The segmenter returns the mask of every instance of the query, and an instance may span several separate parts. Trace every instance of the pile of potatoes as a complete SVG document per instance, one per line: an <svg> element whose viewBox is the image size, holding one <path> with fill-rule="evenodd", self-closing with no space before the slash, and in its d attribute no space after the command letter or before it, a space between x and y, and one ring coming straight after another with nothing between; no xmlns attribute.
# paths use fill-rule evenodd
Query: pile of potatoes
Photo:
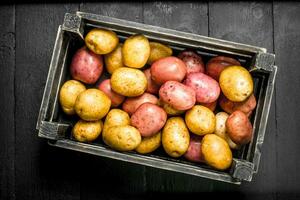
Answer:
<svg viewBox="0 0 300 200"><path fill-rule="evenodd" d="M70 66L70 72L72 79L65 82L60 89L59 99L63 111L69 115L77 115L81 119L73 126L72 135L78 142L91 142L101 137L103 142L114 150L121 151L135 151L141 154L149 154L161 146L168 155L175 158L181 157L191 162L204 163L218 170L227 170L232 164L232 150L237 149L251 141L253 132L249 118L256 106L256 100L253 94L253 81L250 73L236 59L222 56L213 57L205 64L201 56L192 50L184 50L174 57L172 49L168 46L157 42L151 42L144 35L140 34L129 36L122 45L116 33L110 30L95 28L88 32L85 38L85 46L77 50L72 59ZM105 70L110 74L110 78L102 81L98 81Z"/></svg>

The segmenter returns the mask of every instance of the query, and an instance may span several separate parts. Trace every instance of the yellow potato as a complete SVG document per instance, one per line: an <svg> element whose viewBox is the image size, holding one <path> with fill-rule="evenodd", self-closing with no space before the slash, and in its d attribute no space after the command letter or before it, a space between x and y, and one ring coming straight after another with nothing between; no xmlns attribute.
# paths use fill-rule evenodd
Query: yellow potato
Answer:
<svg viewBox="0 0 300 200"><path fill-rule="evenodd" d="M227 142L222 138L218 136L215 134L208 134L203 137L201 144L201 151L205 161L207 164L219 170L224 170L230 167L232 162L232 153Z"/></svg>
<svg viewBox="0 0 300 200"><path fill-rule="evenodd" d="M117 46L119 42L119 40L115 32L105 29L95 28L88 32L88 33L85 38L85 43L88 48L92 51L97 54L107 54L113 51Z"/></svg>
<svg viewBox="0 0 300 200"><path fill-rule="evenodd" d="M185 119L186 124L190 131L198 135L203 135L207 134L214 133L216 121L214 113L208 108L204 106L200 105L196 105L186 112Z"/></svg>
<svg viewBox="0 0 300 200"><path fill-rule="evenodd" d="M74 80L70 80L66 82L65 82L61 88L59 98L60 103L63 110L66 114L71 115L75 114L75 110L74 107L77 96L82 92L86 90L86 88L81 82Z"/></svg>
<svg viewBox="0 0 300 200"><path fill-rule="evenodd" d="M187 150L189 146L190 138L189 132L185 124L183 119L180 117L173 117L168 119L163 129L162 134L162 144L164 149L166 153L172 157L179 157L183 155Z"/></svg>
<svg viewBox="0 0 300 200"><path fill-rule="evenodd" d="M108 72L108 73L112 74L114 70L126 66L123 63L122 48L122 44L120 44L110 53L105 55L104 58L106 68Z"/></svg>
<svg viewBox="0 0 300 200"><path fill-rule="evenodd" d="M106 135L107 131L110 127L124 125L130 125L130 118L128 114L124 111L120 109L111 109L107 115L105 119L104 124L102 135L103 140L105 140Z"/></svg>
<svg viewBox="0 0 300 200"><path fill-rule="evenodd" d="M160 146L161 142L161 132L158 132L158 133L150 137L144 137L139 145L135 150L139 153L141 154L145 154L150 153L154 151Z"/></svg>
<svg viewBox="0 0 300 200"><path fill-rule="evenodd" d="M75 110L79 117L84 120L89 121L95 121L100 119L104 117L108 112L110 108L111 104L111 100L103 92L98 89L87 89L87 90L79 94L76 100L75 105Z"/></svg>
<svg viewBox="0 0 300 200"><path fill-rule="evenodd" d="M123 60L124 65L128 67L137 68L142 68L146 63L150 55L150 45L148 40L145 36L138 34L139 35L135 35L128 37L124 43L122 50Z"/></svg>
<svg viewBox="0 0 300 200"><path fill-rule="evenodd" d="M128 67L123 67L115 70L112 75L110 80L112 89L116 92L124 96L132 97L142 95L145 91L147 87L147 81L146 77L143 72L137 69L127 68Z"/></svg>
<svg viewBox="0 0 300 200"><path fill-rule="evenodd" d="M90 121L79 120L75 125L72 130L72 134L74 138L78 141L83 142L89 142L93 141L98 138L98 137L101 133L103 126L102 120L89 122Z"/></svg>
<svg viewBox="0 0 300 200"><path fill-rule="evenodd" d="M116 126L110 127L107 131L106 137L104 139L105 144L106 144L112 148L119 151L130 151L135 149L141 142L141 136L138 130L132 126L128 125L122 125L120 126Z"/></svg>
<svg viewBox="0 0 300 200"><path fill-rule="evenodd" d="M148 59L147 64L151 65L152 63L161 58L167 57L172 55L172 53L173 53L171 48L167 46L157 42L150 42L150 55Z"/></svg>
<svg viewBox="0 0 300 200"><path fill-rule="evenodd" d="M169 116L175 116L180 115L184 113L184 111L178 110L172 107L170 104L162 102L163 109L164 109Z"/></svg>
<svg viewBox="0 0 300 200"><path fill-rule="evenodd" d="M226 121L229 116L227 113L223 112L220 112L216 114L216 123L215 134L219 136L225 140L227 142L231 149L239 149L240 147L240 146L233 142L228 135L226 131Z"/></svg>
<svg viewBox="0 0 300 200"><path fill-rule="evenodd" d="M252 94L253 90L253 80L251 74L248 72L249 71L241 66L229 66L224 69L221 73L219 79L219 83L222 91L225 96L230 100L236 102L240 102L244 101Z"/></svg>

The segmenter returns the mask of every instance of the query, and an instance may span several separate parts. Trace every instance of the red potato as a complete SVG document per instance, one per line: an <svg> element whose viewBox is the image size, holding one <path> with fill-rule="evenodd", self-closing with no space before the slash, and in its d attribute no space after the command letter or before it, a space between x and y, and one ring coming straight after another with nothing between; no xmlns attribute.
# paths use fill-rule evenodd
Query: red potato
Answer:
<svg viewBox="0 0 300 200"><path fill-rule="evenodd" d="M156 61L152 64L150 69L151 73L152 80L154 80L157 84L161 85L166 82L169 81L176 81L180 82L185 78L187 70L184 62L178 58L173 56L169 56L169 57L162 58Z"/></svg>
<svg viewBox="0 0 300 200"><path fill-rule="evenodd" d="M120 105L125 99L125 97L115 92L111 89L110 79L107 79L103 81L99 84L98 89L100 89L102 91L110 98L112 107L116 107Z"/></svg>
<svg viewBox="0 0 300 200"><path fill-rule="evenodd" d="M204 162L204 159L201 150L201 143L202 137L192 134L190 138L190 141L188 149L186 152L183 156L188 160L193 162L202 163Z"/></svg>
<svg viewBox="0 0 300 200"><path fill-rule="evenodd" d="M154 135L159 132L160 129L163 128L164 124L165 124L167 119L167 115L165 111L160 107L154 104L150 103L143 103L142 105L138 107L138 108L131 117L131 125L137 128L142 136L145 137L150 137Z"/></svg>
<svg viewBox="0 0 300 200"><path fill-rule="evenodd" d="M125 100L122 106L122 109L130 115L131 115L135 112L138 107L144 103L148 102L154 104L158 104L158 98L155 96L149 93L145 93L140 96L136 97L130 97Z"/></svg>
<svg viewBox="0 0 300 200"><path fill-rule="evenodd" d="M226 128L228 135L233 142L239 145L241 145L246 144L250 142L252 137L253 131L252 125L247 116L241 111L237 110L238 111L235 111L227 118L226 123Z"/></svg>
<svg viewBox="0 0 300 200"><path fill-rule="evenodd" d="M236 65L240 66L241 65L239 61L235 59L228 57L222 56L218 56L209 60L207 64L206 65L206 74L207 74L213 78L218 81L219 79L220 74L225 67L229 66Z"/></svg>
<svg viewBox="0 0 300 200"><path fill-rule="evenodd" d="M159 95L162 101L172 106L174 109L179 110L187 110L193 107L196 101L196 96L195 91L191 88L183 84L176 81L168 81L162 85L159 91Z"/></svg>
<svg viewBox="0 0 300 200"><path fill-rule="evenodd" d="M201 103L201 105L206 107L210 109L210 110L214 112L216 108L218 100L217 102L217 100L211 103Z"/></svg>
<svg viewBox="0 0 300 200"><path fill-rule="evenodd" d="M189 74L184 82L184 84L191 88L195 90L196 94L196 99L198 103L211 103L217 100L220 94L220 88L218 82L212 78L202 73L193 73Z"/></svg>
<svg viewBox="0 0 300 200"><path fill-rule="evenodd" d="M83 82L89 84L94 84L98 80L101 75L103 71L103 57L94 53L87 48L86 47L82 47L76 52L72 59L71 65L70 66L70 70L72 78Z"/></svg>
<svg viewBox="0 0 300 200"><path fill-rule="evenodd" d="M205 71L205 66L202 60L202 57L195 52L187 50L182 52L177 56L186 64L187 70L187 74L188 74L196 72L200 72L204 73Z"/></svg>
<svg viewBox="0 0 300 200"><path fill-rule="evenodd" d="M147 87L146 92L153 94L157 94L159 90L160 86L160 85L157 84L152 80L151 75L150 69L147 69L143 71L146 77L147 81Z"/></svg>
<svg viewBox="0 0 300 200"><path fill-rule="evenodd" d="M225 97L226 96L222 94L219 99L219 104L222 109L226 112L230 114L237 110L239 110L243 112L249 117L254 109L255 109L257 103L254 94L253 94L243 102L235 102L231 101Z"/></svg>

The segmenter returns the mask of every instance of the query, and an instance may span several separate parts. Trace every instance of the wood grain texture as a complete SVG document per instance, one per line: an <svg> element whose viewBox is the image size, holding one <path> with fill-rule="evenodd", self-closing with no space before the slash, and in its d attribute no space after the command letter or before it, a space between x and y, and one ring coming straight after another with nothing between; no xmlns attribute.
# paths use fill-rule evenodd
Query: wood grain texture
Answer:
<svg viewBox="0 0 300 200"><path fill-rule="evenodd" d="M134 195L141 194L146 191L145 182L145 167L143 166L106 158L87 155L83 155L83 159L87 164L88 175L82 176L81 185L81 195L82 199L98 199L114 198L118 199L124 195ZM127 20L139 22L143 22L143 4L139 3L105 3L82 3L79 10L83 11ZM91 164L94 170L89 170Z"/></svg>
<svg viewBox="0 0 300 200"><path fill-rule="evenodd" d="M272 8L272 3L238 2L231 3L227 2L209 2L209 25L210 29L209 32L211 37L214 37L228 40L267 48L268 52L273 52L273 41ZM215 190L226 191L235 191L244 194L248 194L243 198L253 198L253 195L262 199L266 198L270 199L274 199L277 185L269 183L276 183L276 153L275 149L277 148L276 141L276 125L275 106L276 98L274 95L268 121L268 125L266 131L264 143L262 149L262 155L258 174L254 174L252 182L248 183L244 182L241 187L231 187L233 186L223 187L215 186Z"/></svg>
<svg viewBox="0 0 300 200"><path fill-rule="evenodd" d="M299 122L300 114L298 111L300 100L299 88L300 84L300 72L299 68L300 58L299 54L300 44L300 3L284 3L274 2L274 35L275 43L276 63L278 66L278 73L276 87L276 93L277 99L276 103L277 117L277 132L278 136L277 143L277 150L276 154L277 158L277 178L275 184L278 190L277 197L279 199L299 199L300 195L300 175L298 170L300 167L299 153L300 155L300 137L299 132L300 126Z"/></svg>
<svg viewBox="0 0 300 200"><path fill-rule="evenodd" d="M152 3L144 3L144 23L172 29L204 35L208 35L208 22L207 3L192 3L158 2ZM172 198L176 197L178 193L187 192L210 191L212 182L207 180L191 176L168 171L147 167L147 176L146 176L148 192L154 192L154 196L159 195L163 192L168 192L167 196Z"/></svg>
<svg viewBox="0 0 300 200"><path fill-rule="evenodd" d="M74 11L78 8L77 4L73 5L65 4L37 4L35 5L16 5L16 74L15 72L16 84L15 90L16 96L16 146L15 170L16 178L16 193L17 199L79 199L79 179L77 175L81 167L76 163L80 163L79 158L76 153L51 147L42 139L37 137L37 132L35 128L43 92L48 71L53 48L57 32L58 25L62 23L64 18L64 13L68 11Z"/></svg>
<svg viewBox="0 0 300 200"><path fill-rule="evenodd" d="M0 199L15 199L15 192L14 194L15 186L15 144L15 117L14 113L15 107L14 85L15 59L15 8L12 4L8 6L1 6L0 9L0 30L0 73L2 76L0 80L0 93L2 97L0 105L0 164Z"/></svg>

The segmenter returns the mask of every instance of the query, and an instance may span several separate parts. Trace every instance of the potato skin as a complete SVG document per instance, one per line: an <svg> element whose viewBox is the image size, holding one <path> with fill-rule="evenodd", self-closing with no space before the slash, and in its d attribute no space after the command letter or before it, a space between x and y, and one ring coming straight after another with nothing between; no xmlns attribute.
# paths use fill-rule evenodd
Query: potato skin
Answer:
<svg viewBox="0 0 300 200"><path fill-rule="evenodd" d="M159 91L159 96L162 101L171 105L174 109L179 110L187 110L194 106L196 102L196 96L195 91L191 88L183 84L176 81L168 81L162 85Z"/></svg>
<svg viewBox="0 0 300 200"><path fill-rule="evenodd" d="M147 87L146 92L153 94L158 94L158 92L160 87L161 86L157 84L152 80L151 75L150 69L149 68L143 71L146 77L147 81Z"/></svg>
<svg viewBox="0 0 300 200"><path fill-rule="evenodd" d="M168 81L176 81L180 82L185 78L187 70L184 62L178 58L173 56L169 56L169 57L162 58L156 61L152 64L150 69L151 73L152 80L156 83L160 85L161 85Z"/></svg>
<svg viewBox="0 0 300 200"><path fill-rule="evenodd" d="M211 103L217 100L220 94L220 88L218 82L210 77L202 73L193 73L189 74L184 82L184 84L191 88L195 90L196 94L196 99L198 103Z"/></svg>
<svg viewBox="0 0 300 200"><path fill-rule="evenodd" d="M253 92L253 80L250 73L249 73L247 69L246 69L241 66L228 66L221 72L219 80L220 86L223 93L229 100L236 102L241 102L246 100Z"/></svg>
<svg viewBox="0 0 300 200"><path fill-rule="evenodd" d="M75 110L78 116L82 119L88 121L94 121L99 120L105 116L108 112L110 108L111 105L111 101L104 93L98 89L88 89L83 92L79 94L76 100L75 105Z"/></svg>
<svg viewBox="0 0 300 200"><path fill-rule="evenodd" d="M85 38L85 43L88 48L92 51L97 54L107 54L113 51L117 46L119 42L119 40L115 32L105 29L95 28L88 32L88 33Z"/></svg>
<svg viewBox="0 0 300 200"><path fill-rule="evenodd" d="M175 109L169 104L164 102L161 100L160 101L160 106L162 106L166 113L170 116L175 116L180 115L184 113L184 111Z"/></svg>
<svg viewBox="0 0 300 200"><path fill-rule="evenodd" d="M157 42L150 42L150 55L148 59L147 64L151 65L152 63L161 58L167 57L172 55L173 52L171 48L167 46Z"/></svg>
<svg viewBox="0 0 300 200"><path fill-rule="evenodd" d="M229 136L234 143L241 145L246 144L250 142L252 138L253 130L252 125L250 121L246 115L241 111L237 110L238 111L235 111L230 115L226 121L226 129Z"/></svg>
<svg viewBox="0 0 300 200"><path fill-rule="evenodd" d="M143 103L142 105L138 107L138 108L131 117L131 125L137 128L139 131L142 137L150 137L157 133L165 124L167 119L167 115L165 111L163 109L156 105L151 103Z"/></svg>
<svg viewBox="0 0 300 200"><path fill-rule="evenodd" d="M123 64L122 47L124 45L120 44L113 50L113 51L108 54L104 55L104 59L105 65L106 68L108 73L112 74L113 73L115 69L123 67L127 67Z"/></svg>
<svg viewBox="0 0 300 200"><path fill-rule="evenodd" d="M214 112L218 103L218 100L215 101L211 103L201 103L200 105L204 106L208 108L212 111Z"/></svg>
<svg viewBox="0 0 300 200"><path fill-rule="evenodd" d="M106 137L103 138L104 143L111 147L112 148L118 151L130 151L136 149L141 142L141 136L138 130L132 126L128 125L122 125L120 126L113 126L107 129Z"/></svg>
<svg viewBox="0 0 300 200"><path fill-rule="evenodd" d="M235 65L239 66L241 65L239 61L233 58L222 56L218 56L209 60L206 65L206 74L218 81L219 79L220 74L225 67Z"/></svg>
<svg viewBox="0 0 300 200"><path fill-rule="evenodd" d="M126 99L122 105L122 109L130 115L131 115L136 111L138 107L144 103L150 102L148 103L157 104L158 102L158 101L157 97L149 93L145 93L140 96L136 97L130 97Z"/></svg>
<svg viewBox="0 0 300 200"><path fill-rule="evenodd" d="M161 144L161 132L159 132L150 137L144 137L139 145L135 150L137 152L141 154L147 154L152 152L156 150Z"/></svg>
<svg viewBox="0 0 300 200"><path fill-rule="evenodd" d="M167 121L163 129L162 134L162 144L165 151L169 156L177 158L178 157L182 156L187 150L189 145L190 139L189 131L188 130L185 124L183 119L180 117L172 117L167 120Z"/></svg>
<svg viewBox="0 0 300 200"><path fill-rule="evenodd" d="M203 156L201 150L201 143L202 137L193 134L191 135L190 136L190 141L188 149L184 155L185 158L190 161L199 163L203 163L204 161Z"/></svg>
<svg viewBox="0 0 300 200"><path fill-rule="evenodd" d="M123 60L123 64L128 67L135 68L142 68L146 63L150 55L150 45L148 40L144 35L138 34L137 35L129 36L124 43L122 50Z"/></svg>
<svg viewBox="0 0 300 200"><path fill-rule="evenodd" d="M232 161L232 153L226 141L222 138L214 134L208 134L203 137L201 144L201 148L202 154L206 163L212 167L219 170L224 170L228 169L231 165Z"/></svg>
<svg viewBox="0 0 300 200"><path fill-rule="evenodd" d="M103 71L103 59L101 55L98 55L94 53L87 48L83 47L78 50L77 50L72 59L70 67L70 72L73 79L78 80L84 83L89 84L93 84L98 80L101 75Z"/></svg>
<svg viewBox="0 0 300 200"><path fill-rule="evenodd" d="M215 130L216 119L214 114L210 109L200 105L196 105L186 112L185 117L185 121L188 128L191 132L197 135L203 135L213 133Z"/></svg>
<svg viewBox="0 0 300 200"><path fill-rule="evenodd" d="M228 99L223 95L220 96L219 100L219 104L221 108L225 111L230 114L237 110L239 110L243 112L249 117L254 109L255 109L257 103L254 94L251 94L245 101L239 102L235 102L231 101Z"/></svg>
<svg viewBox="0 0 300 200"><path fill-rule="evenodd" d="M112 88L115 92L124 96L133 97L141 95L144 93L147 87L147 80L143 72L137 69L127 68L117 68L113 73L110 80Z"/></svg>
<svg viewBox="0 0 300 200"><path fill-rule="evenodd" d="M82 92L86 90L86 88L81 82L74 80L69 80L64 83L60 90L59 99L61 106L65 114L71 115L75 114L75 110L74 108L77 96Z"/></svg>
<svg viewBox="0 0 300 200"><path fill-rule="evenodd" d="M97 139L101 133L103 126L103 124L101 120L97 121L87 122L89 121L79 120L75 125L72 130L72 134L75 139L80 142L91 142Z"/></svg>
<svg viewBox="0 0 300 200"><path fill-rule="evenodd" d="M182 52L177 56L186 64L187 70L187 74L198 72L204 73L205 71L205 66L202 60L202 57L195 52L193 51L187 50Z"/></svg>
<svg viewBox="0 0 300 200"><path fill-rule="evenodd" d="M125 97L115 92L111 89L110 79L107 79L103 81L99 84L98 89L102 91L109 97L111 101L111 105L112 107L116 107L120 105L125 99Z"/></svg>

